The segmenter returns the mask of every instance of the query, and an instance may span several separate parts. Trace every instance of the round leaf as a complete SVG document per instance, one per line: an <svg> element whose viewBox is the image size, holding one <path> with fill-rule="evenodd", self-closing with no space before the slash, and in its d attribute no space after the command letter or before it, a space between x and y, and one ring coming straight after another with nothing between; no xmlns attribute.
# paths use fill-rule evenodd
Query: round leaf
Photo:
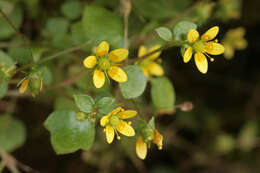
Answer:
<svg viewBox="0 0 260 173"><path fill-rule="evenodd" d="M10 152L16 149L24 144L26 137L26 132L24 124L21 121L14 118L10 115L1 115L0 118L0 147L9 152Z"/></svg>
<svg viewBox="0 0 260 173"><path fill-rule="evenodd" d="M161 38L166 41L171 41L172 39L172 34L170 30L168 28L164 27L160 27L156 29L156 31L160 38Z"/></svg>
<svg viewBox="0 0 260 173"><path fill-rule="evenodd" d="M76 104L81 111L87 113L91 113L93 109L93 105L96 103L94 101L90 96L86 95L74 95L74 99L76 103Z"/></svg>
<svg viewBox="0 0 260 173"><path fill-rule="evenodd" d="M8 89L8 82L4 80L5 81L1 81L0 86L0 99L4 97Z"/></svg>
<svg viewBox="0 0 260 173"><path fill-rule="evenodd" d="M152 101L155 107L160 111L169 111L173 109L174 108L175 100L175 93L174 88L172 84L169 80L168 78L164 77L159 77L161 78L157 78L151 79L151 85L152 83L151 92Z"/></svg>
<svg viewBox="0 0 260 173"><path fill-rule="evenodd" d="M94 141L95 133L95 128L93 123L91 123L87 118L83 121L78 121L76 118L76 114L74 111L70 110L58 110L49 115L48 119L46 120L44 124L46 128L47 128L51 135L51 143L54 149L57 154L65 154L74 152L80 149L82 149L86 150L90 148Z"/></svg>
<svg viewBox="0 0 260 173"><path fill-rule="evenodd" d="M135 65L130 65L126 67L125 66L124 70L127 74L128 79L127 80L126 82L122 83L120 83L120 89L124 98L128 99L135 98L141 95L144 91L146 87L146 78L143 72L139 66Z"/></svg>
<svg viewBox="0 0 260 173"><path fill-rule="evenodd" d="M75 19L80 16L81 10L81 3L77 1L68 1L70 2L66 2L62 5L61 10L64 16L68 17L70 19Z"/></svg>
<svg viewBox="0 0 260 173"><path fill-rule="evenodd" d="M121 20L119 16L109 11L104 8L92 5L90 6L86 6L84 10L82 22L83 22L83 27L85 31L86 36L91 40L95 42L94 44L98 44L101 41L105 40L109 42L112 46L118 47L122 47L123 43L123 26Z"/></svg>
<svg viewBox="0 0 260 173"><path fill-rule="evenodd" d="M173 32L174 36L174 40L180 40L185 41L187 38L187 34L190 29L197 29L197 25L191 22L187 21L182 21L178 23L177 23L174 28Z"/></svg>
<svg viewBox="0 0 260 173"><path fill-rule="evenodd" d="M98 109L98 113L99 112L103 114L107 114L111 112L116 106L116 104L117 104L115 99L112 97L104 97L100 99L99 99L97 103L96 104Z"/></svg>

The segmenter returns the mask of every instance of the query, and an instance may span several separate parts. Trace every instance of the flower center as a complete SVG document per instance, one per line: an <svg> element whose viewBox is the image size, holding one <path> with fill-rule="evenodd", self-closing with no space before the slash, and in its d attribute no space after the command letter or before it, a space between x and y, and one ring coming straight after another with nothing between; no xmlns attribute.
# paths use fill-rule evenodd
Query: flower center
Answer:
<svg viewBox="0 0 260 173"><path fill-rule="evenodd" d="M193 47L197 53L198 52L203 53L203 51L205 48L205 42L200 40L196 41L193 45Z"/></svg>
<svg viewBox="0 0 260 173"><path fill-rule="evenodd" d="M109 121L112 126L115 126L120 123L118 122L120 121L118 117L118 116L113 115L113 116L110 117Z"/></svg>
<svg viewBox="0 0 260 173"><path fill-rule="evenodd" d="M99 63L100 64L98 64L100 69L103 70L108 70L110 67L111 66L110 61L107 57L102 57L101 59L100 57Z"/></svg>

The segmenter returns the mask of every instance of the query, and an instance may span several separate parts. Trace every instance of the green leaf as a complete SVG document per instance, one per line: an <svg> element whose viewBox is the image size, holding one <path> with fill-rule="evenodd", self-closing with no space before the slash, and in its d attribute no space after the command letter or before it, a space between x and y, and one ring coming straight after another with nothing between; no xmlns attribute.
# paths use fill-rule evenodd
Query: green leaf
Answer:
<svg viewBox="0 0 260 173"><path fill-rule="evenodd" d="M122 22L119 16L110 11L98 6L90 5L92 6L86 6L84 10L82 22L83 22L83 27L85 31L86 37L93 41L95 45L104 40L108 41L112 46L117 47L122 47L123 45L123 27Z"/></svg>
<svg viewBox="0 0 260 173"><path fill-rule="evenodd" d="M49 115L49 116L45 122L44 124L50 133L51 137L51 143L54 149L57 154L65 154L74 152L80 149L86 150L90 148L94 141L95 133L95 128L93 123L91 123L87 118L83 121L78 121L76 118L76 114L74 111L70 110L58 110Z"/></svg>
<svg viewBox="0 0 260 173"><path fill-rule="evenodd" d="M0 99L4 97L8 89L8 82L5 80L2 81L1 79L0 88Z"/></svg>
<svg viewBox="0 0 260 173"><path fill-rule="evenodd" d="M74 95L74 99L76 103L76 104L81 111L87 113L91 113L93 111L93 107L95 103L93 99L90 96L81 94L79 95Z"/></svg>
<svg viewBox="0 0 260 173"><path fill-rule="evenodd" d="M172 39L172 34L171 30L167 29L169 28L164 27L160 27L156 29L156 31L159 37L166 41L171 41Z"/></svg>
<svg viewBox="0 0 260 173"><path fill-rule="evenodd" d="M5 2L1 1L3 2L0 2L0 8L3 9L3 10L10 20L11 20L15 27L19 29L22 23L23 19L23 11L21 7L16 4L13 9L13 3ZM0 26L1 30L0 35L0 39L6 39L12 36L15 32L13 29L1 15L0 20Z"/></svg>
<svg viewBox="0 0 260 173"><path fill-rule="evenodd" d="M0 61L0 66L8 66L9 67L13 65L14 63L15 62L11 59L13 58L10 58L10 56L6 54L6 53L1 50L0 51L0 58L1 56Z"/></svg>
<svg viewBox="0 0 260 173"><path fill-rule="evenodd" d="M127 78L128 78L126 82L122 83L119 84L123 97L127 99L135 98L141 95L144 91L146 87L146 78L143 72L139 66L135 65L129 65L124 68L124 70L127 74Z"/></svg>
<svg viewBox="0 0 260 173"><path fill-rule="evenodd" d="M54 108L55 110L59 110L64 109L62 110L67 109L73 109L73 110L77 109L77 108L73 100L69 99L65 97L58 97L55 101Z"/></svg>
<svg viewBox="0 0 260 173"><path fill-rule="evenodd" d="M187 40L187 34L190 29L197 29L197 25L191 22L187 21L182 21L178 23L177 23L174 28L173 32L174 36L174 40L180 40L184 41Z"/></svg>
<svg viewBox="0 0 260 173"><path fill-rule="evenodd" d="M151 85L152 85L151 89L151 93L152 101L155 107L160 111L168 111L173 110L175 102L175 93L174 88L172 84L167 77L158 77L160 78L155 78L151 79Z"/></svg>
<svg viewBox="0 0 260 173"><path fill-rule="evenodd" d="M99 112L103 114L107 114L111 112L116 106L117 104L116 100L112 97L104 97L100 99L99 99L96 104L97 108L98 108L98 112Z"/></svg>
<svg viewBox="0 0 260 173"><path fill-rule="evenodd" d="M69 25L69 21L65 18L61 17L58 17L54 18L49 18L46 24L46 26L43 32L44 32L44 35L51 37L56 37L61 35L65 35L67 33Z"/></svg>
<svg viewBox="0 0 260 173"><path fill-rule="evenodd" d="M155 121L153 116L148 123L154 130L155 128Z"/></svg>
<svg viewBox="0 0 260 173"><path fill-rule="evenodd" d="M24 124L21 121L14 118L10 115L1 115L0 118L0 147L9 152L11 152L16 149L20 147L24 144L26 137L26 132Z"/></svg>
<svg viewBox="0 0 260 173"><path fill-rule="evenodd" d="M74 19L78 18L80 16L81 12L81 7L82 7L80 2L76 1L70 1L66 2L62 5L61 10L64 16L68 17L68 18L73 20Z"/></svg>

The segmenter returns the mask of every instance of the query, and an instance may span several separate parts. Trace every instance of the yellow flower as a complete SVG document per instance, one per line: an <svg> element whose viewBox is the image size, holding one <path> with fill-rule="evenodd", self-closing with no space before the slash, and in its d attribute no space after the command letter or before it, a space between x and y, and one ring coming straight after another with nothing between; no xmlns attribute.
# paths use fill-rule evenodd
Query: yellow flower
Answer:
<svg viewBox="0 0 260 173"><path fill-rule="evenodd" d="M21 84L19 88L19 93L23 93L27 90L29 82L29 79L24 79Z"/></svg>
<svg viewBox="0 0 260 173"><path fill-rule="evenodd" d="M149 141L145 142L145 141L142 136L139 136L136 143L136 153L139 158L143 160L146 158L147 152L147 146ZM163 145L163 137L155 128L154 131L153 143L157 145L158 149L161 150Z"/></svg>
<svg viewBox="0 0 260 173"><path fill-rule="evenodd" d="M199 38L199 34L197 30L193 29L189 30L187 37L189 44L189 45L184 54L184 55L183 59L185 63L189 62L192 57L193 52L195 52L194 59L195 59L195 63L198 69L201 73L206 74L208 69L208 62L206 56L210 58L211 62L215 60L208 55L219 55L223 53L224 53L224 48L221 44L217 43L217 40L213 41L210 40L212 40L216 37L219 31L219 27L217 26L216 26L211 28L202 35L200 39Z"/></svg>
<svg viewBox="0 0 260 173"><path fill-rule="evenodd" d="M246 48L248 43L247 44L247 40L244 38L246 30L242 27L237 27L239 28L232 29L227 32L222 42L225 48L224 57L227 59L232 59L233 55L234 57L235 50L242 50Z"/></svg>
<svg viewBox="0 0 260 173"><path fill-rule="evenodd" d="M164 74L164 70L163 69L159 64L154 61L157 60L161 60L157 58L160 56L161 52L157 52L147 57L143 60L141 60L139 64L141 69L142 69L147 78L150 76L154 75L155 76L162 76ZM146 47L144 46L140 46L138 52L138 57L141 58L146 54L155 50L161 47L160 45L155 45L147 51Z"/></svg>
<svg viewBox="0 0 260 173"><path fill-rule="evenodd" d="M102 41L97 47L96 52L96 56L89 56L84 59L83 63L86 68L95 68L93 78L93 82L96 88L100 88L104 85L105 81L105 76L109 76L114 80L118 82L126 82L127 80L127 76L125 72L116 63L120 62L127 58L129 53L127 49L122 48L113 50L114 51L109 52L109 45L106 41Z"/></svg>
<svg viewBox="0 0 260 173"><path fill-rule="evenodd" d="M100 125L103 127L105 127L104 131L106 132L106 137L107 141L109 144L113 142L114 137L115 133L117 134L117 138L120 139L118 132L126 136L134 136L135 134L135 132L131 125L131 122L127 122L123 120L126 119L128 119L133 117L136 116L137 112L133 110L124 110L123 108L119 107L115 109L107 115L103 116L100 121Z"/></svg>

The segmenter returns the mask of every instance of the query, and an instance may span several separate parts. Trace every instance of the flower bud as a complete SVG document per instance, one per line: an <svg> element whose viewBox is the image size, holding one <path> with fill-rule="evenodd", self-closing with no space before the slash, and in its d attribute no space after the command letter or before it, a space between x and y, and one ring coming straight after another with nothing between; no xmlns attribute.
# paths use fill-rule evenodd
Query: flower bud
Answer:
<svg viewBox="0 0 260 173"><path fill-rule="evenodd" d="M34 96L40 93L40 92L42 88L42 79L41 79L38 77L32 77L31 79L30 77L29 87L33 96Z"/></svg>
<svg viewBox="0 0 260 173"><path fill-rule="evenodd" d="M149 126L147 126L143 129L142 129L141 133L143 137L146 142L150 141L154 139L154 130Z"/></svg>

